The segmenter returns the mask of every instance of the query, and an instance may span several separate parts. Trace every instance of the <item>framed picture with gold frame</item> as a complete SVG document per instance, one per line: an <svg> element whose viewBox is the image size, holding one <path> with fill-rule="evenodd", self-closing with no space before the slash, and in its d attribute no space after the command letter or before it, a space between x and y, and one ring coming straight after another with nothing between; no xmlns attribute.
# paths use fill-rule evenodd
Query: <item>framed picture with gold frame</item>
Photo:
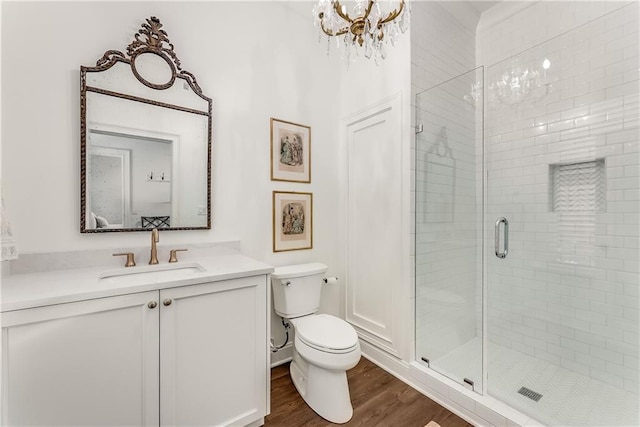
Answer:
<svg viewBox="0 0 640 427"><path fill-rule="evenodd" d="M308 126L272 118L270 119L271 135L271 180L308 183L311 183L311 159L310 155L311 143L311 128Z"/></svg>
<svg viewBox="0 0 640 427"><path fill-rule="evenodd" d="M312 249L313 245L312 197L312 193L295 192L273 191L273 252L289 251L307 249Z"/></svg>

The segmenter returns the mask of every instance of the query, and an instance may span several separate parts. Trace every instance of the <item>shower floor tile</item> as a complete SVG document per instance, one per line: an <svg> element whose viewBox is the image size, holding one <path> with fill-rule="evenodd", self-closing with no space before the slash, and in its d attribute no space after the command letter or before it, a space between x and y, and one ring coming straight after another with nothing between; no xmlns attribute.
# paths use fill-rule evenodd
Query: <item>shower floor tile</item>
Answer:
<svg viewBox="0 0 640 427"><path fill-rule="evenodd" d="M549 426L640 426L639 403L639 396L553 364L493 343L489 343L488 354L488 394ZM457 349L442 357L432 361L431 366L438 371L451 377L460 381L462 377L472 378L480 373L480 361L469 361L469 355L479 354L481 343L480 338L475 338ZM537 402L518 393L522 386L542 395L541 399Z"/></svg>
<svg viewBox="0 0 640 427"><path fill-rule="evenodd" d="M482 351L480 338L474 338L456 349L436 359L430 361L430 367L442 374L457 381L462 382L463 378L467 378L474 381L476 391L481 391L482 377Z"/></svg>

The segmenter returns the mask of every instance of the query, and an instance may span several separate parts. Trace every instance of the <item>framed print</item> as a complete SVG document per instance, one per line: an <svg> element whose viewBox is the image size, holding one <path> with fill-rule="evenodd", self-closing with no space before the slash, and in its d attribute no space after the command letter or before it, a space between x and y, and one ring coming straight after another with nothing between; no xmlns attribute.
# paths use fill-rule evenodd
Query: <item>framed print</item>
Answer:
<svg viewBox="0 0 640 427"><path fill-rule="evenodd" d="M310 183L311 181L311 160L310 156L311 134L311 127L271 118L271 180Z"/></svg>
<svg viewBox="0 0 640 427"><path fill-rule="evenodd" d="M290 192L285 192L273 191L273 252L307 249L312 249L312 193Z"/></svg>

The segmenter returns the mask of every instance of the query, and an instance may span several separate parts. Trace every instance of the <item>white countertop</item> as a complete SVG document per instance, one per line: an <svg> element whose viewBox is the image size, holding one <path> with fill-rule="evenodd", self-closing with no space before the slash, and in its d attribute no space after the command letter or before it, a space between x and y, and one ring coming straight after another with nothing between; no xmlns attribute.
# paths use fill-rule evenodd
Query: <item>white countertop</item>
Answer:
<svg viewBox="0 0 640 427"><path fill-rule="evenodd" d="M237 278L268 274L274 271L273 267L253 259L233 250L227 250L213 255L182 256L180 262L170 264L163 260L155 266L144 264L126 268L109 265L84 268L74 268L7 275L2 278L0 300L0 311L4 312L22 309L140 292L219 281ZM132 273L158 269L187 267L196 266L201 267L204 271L195 271L178 279L164 278L159 274L141 284L125 280L101 280L100 277L106 274Z"/></svg>

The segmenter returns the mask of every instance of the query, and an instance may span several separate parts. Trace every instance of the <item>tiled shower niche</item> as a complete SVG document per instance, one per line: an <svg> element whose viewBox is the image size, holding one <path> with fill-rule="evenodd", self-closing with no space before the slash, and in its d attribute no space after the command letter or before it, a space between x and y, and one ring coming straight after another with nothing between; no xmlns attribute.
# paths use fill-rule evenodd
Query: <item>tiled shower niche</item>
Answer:
<svg viewBox="0 0 640 427"><path fill-rule="evenodd" d="M605 162L603 158L590 161L550 165L550 203L552 212L583 213L601 213L606 212L606 183Z"/></svg>

